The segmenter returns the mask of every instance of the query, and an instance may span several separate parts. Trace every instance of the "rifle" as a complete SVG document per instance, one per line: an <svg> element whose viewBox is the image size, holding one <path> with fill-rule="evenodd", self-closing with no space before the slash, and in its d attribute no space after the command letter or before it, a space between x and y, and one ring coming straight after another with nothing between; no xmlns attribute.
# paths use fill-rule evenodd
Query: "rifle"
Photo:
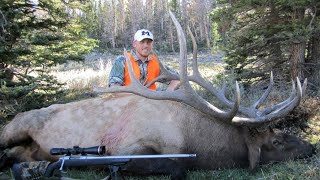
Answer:
<svg viewBox="0 0 320 180"><path fill-rule="evenodd" d="M58 169L61 171L68 167L75 167L92 166L107 165L111 172L109 177L116 180L120 179L120 175L117 173L121 172L121 168L133 159L144 159L167 158L189 158L196 157L196 154L172 154L150 155L132 155L110 156L102 156L105 152L105 146L97 146L86 148L80 148L79 146L75 146L72 148L54 148L50 150L50 155L65 155L61 157L60 156L59 160L48 165L43 176L46 177L51 177L56 169Z"/></svg>

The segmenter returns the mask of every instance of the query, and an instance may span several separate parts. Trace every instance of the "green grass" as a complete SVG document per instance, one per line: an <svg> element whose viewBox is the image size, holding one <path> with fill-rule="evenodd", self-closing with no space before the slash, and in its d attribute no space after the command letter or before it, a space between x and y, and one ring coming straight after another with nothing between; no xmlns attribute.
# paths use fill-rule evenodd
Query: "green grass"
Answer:
<svg viewBox="0 0 320 180"><path fill-rule="evenodd" d="M319 154L308 159L291 161L274 164L263 165L258 167L254 172L251 172L247 169L237 169L215 170L208 170L188 171L187 176L187 180L253 180L317 180L320 178L320 158ZM105 178L108 174L107 172L99 170L88 170L84 169L82 170L69 170L65 173L60 173L56 170L56 174L60 174L64 177L67 177L75 179L90 180L101 179ZM143 177L135 176L125 176L125 180L168 180L171 178L167 176L147 176ZM10 171L6 171L5 174L0 174L0 179L13 179ZM58 178L52 177L51 179L60 179Z"/></svg>
<svg viewBox="0 0 320 180"><path fill-rule="evenodd" d="M320 178L320 158L319 154L305 160L298 160L285 162L274 164L263 165L257 168L255 172L251 172L247 169L237 169L215 170L208 170L188 171L187 176L187 180L210 180L208 179L217 180L256 180L305 180L307 179L312 180L316 180ZM108 173L101 171L97 171L93 170L89 171L86 170L82 171L75 170L71 170L63 176L79 179L85 179L89 180L94 179L102 179L106 177ZM143 177L125 176L125 179L130 180L168 180L171 178L167 176L151 176Z"/></svg>

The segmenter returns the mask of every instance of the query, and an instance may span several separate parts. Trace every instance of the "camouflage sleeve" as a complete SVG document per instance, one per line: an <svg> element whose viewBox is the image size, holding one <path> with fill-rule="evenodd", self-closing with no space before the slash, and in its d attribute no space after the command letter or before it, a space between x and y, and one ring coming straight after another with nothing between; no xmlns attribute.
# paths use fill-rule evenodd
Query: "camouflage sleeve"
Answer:
<svg viewBox="0 0 320 180"><path fill-rule="evenodd" d="M118 56L114 63L110 72L108 85L109 87L114 85L118 85L122 86L124 82L124 75L125 63L124 65L125 60L124 56L120 55L122 56Z"/></svg>
<svg viewBox="0 0 320 180"><path fill-rule="evenodd" d="M12 168L12 172L15 180L16 179L28 180L35 179L42 179L41 176L42 178L45 174L48 167L51 162L47 161L33 161L29 162L23 162L14 164Z"/></svg>

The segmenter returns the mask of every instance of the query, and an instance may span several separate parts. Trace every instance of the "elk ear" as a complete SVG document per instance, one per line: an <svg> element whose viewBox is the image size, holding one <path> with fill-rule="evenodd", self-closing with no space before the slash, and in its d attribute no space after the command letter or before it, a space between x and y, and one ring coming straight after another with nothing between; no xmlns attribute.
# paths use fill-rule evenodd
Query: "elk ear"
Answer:
<svg viewBox="0 0 320 180"><path fill-rule="evenodd" d="M253 172L259 163L260 161L261 150L260 146L252 144L248 145L248 158L251 172L252 170Z"/></svg>
<svg viewBox="0 0 320 180"><path fill-rule="evenodd" d="M251 172L252 171L254 171L257 166L260 162L261 152L261 145L262 147L261 137L258 136L262 134L255 129L249 129L248 135L245 137L245 141L248 149L248 159Z"/></svg>

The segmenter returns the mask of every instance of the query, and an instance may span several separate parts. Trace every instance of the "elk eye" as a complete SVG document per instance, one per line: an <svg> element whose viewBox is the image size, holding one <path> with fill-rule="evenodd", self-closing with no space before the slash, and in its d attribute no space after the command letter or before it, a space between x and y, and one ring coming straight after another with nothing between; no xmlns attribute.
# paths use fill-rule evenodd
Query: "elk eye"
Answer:
<svg viewBox="0 0 320 180"><path fill-rule="evenodd" d="M273 140L272 144L276 146L281 145L281 142L277 140Z"/></svg>

